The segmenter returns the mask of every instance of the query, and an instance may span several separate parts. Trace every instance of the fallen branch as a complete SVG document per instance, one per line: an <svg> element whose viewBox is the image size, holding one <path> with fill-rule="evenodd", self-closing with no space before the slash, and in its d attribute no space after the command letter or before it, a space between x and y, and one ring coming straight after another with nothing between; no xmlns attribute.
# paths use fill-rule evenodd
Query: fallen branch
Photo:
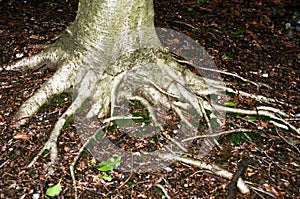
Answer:
<svg viewBox="0 0 300 199"><path fill-rule="evenodd" d="M196 139L203 138L208 138L217 137L223 135L232 134L230 133L245 132L251 132L254 130L248 129L232 129L234 130L230 130L217 133L212 134L208 134L196 136L181 140L183 141L181 142L184 142Z"/></svg>
<svg viewBox="0 0 300 199"><path fill-rule="evenodd" d="M199 160L194 160L196 159L182 157L169 153L167 154L160 154L161 158L164 158L172 160L176 160L187 164L196 166L202 169L208 170L219 176L230 180L231 178L232 180L233 175L232 173L225 170L213 164L209 164ZM242 194L246 194L250 193L250 190L243 180L240 177L237 182L237 186L240 191Z"/></svg>

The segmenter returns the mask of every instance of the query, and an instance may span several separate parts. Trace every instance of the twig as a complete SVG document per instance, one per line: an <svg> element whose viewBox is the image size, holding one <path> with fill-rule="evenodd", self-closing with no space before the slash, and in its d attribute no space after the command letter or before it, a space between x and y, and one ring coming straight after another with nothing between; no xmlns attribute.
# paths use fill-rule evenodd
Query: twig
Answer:
<svg viewBox="0 0 300 199"><path fill-rule="evenodd" d="M298 153L300 153L300 151L298 147L294 144L290 142L285 138L283 137L285 136L283 136L279 133L277 128L276 127L276 132L280 138L281 138L289 145L293 147L297 150Z"/></svg>
<svg viewBox="0 0 300 199"><path fill-rule="evenodd" d="M254 130L246 129L232 129L234 130L230 130L217 133L211 134L201 135L192 137L185 139L182 140L182 142L184 142L196 139L203 138L208 138L217 137L223 135L232 134L230 133L245 132L251 132Z"/></svg>
<svg viewBox="0 0 300 199"><path fill-rule="evenodd" d="M167 190L161 185L159 184L155 184L155 186L160 188L166 197L167 199L171 199L171 198L168 194Z"/></svg>
<svg viewBox="0 0 300 199"><path fill-rule="evenodd" d="M184 22L178 21L172 21L172 23L182 24L189 27L193 29L198 29L190 24Z"/></svg>
<svg viewBox="0 0 300 199"><path fill-rule="evenodd" d="M211 171L215 174L221 177L223 177L227 179L232 179L233 175L233 174L228 171L221 168L216 165L212 164L209 164L202 161L193 159L191 158L181 157L177 155L169 153L167 154L160 154L160 157L163 158L167 159L176 160L187 164L196 166L200 168L201 169L203 169ZM237 186L241 193L244 194L248 194L250 191L248 187L245 183L240 177L237 182Z"/></svg>
<svg viewBox="0 0 300 199"><path fill-rule="evenodd" d="M252 186L254 184L248 181L245 181L245 182L249 187L251 189L265 194L273 198L276 198L276 196L269 192L263 190L263 189Z"/></svg>
<svg viewBox="0 0 300 199"><path fill-rule="evenodd" d="M131 172L129 176L117 189L119 189L127 183L131 178L133 174L133 173L132 169Z"/></svg>
<svg viewBox="0 0 300 199"><path fill-rule="evenodd" d="M209 71L215 72L226 75L235 77L245 82L251 83L252 84L259 88L260 87L261 87L260 83L256 83L252 81L246 79L240 76L239 75L224 71L210 68L208 68L197 66L191 62L185 60L181 60L177 58L174 58L177 62L187 64L197 68L198 69ZM268 88L273 89L269 86L264 84L264 86L266 86Z"/></svg>
<svg viewBox="0 0 300 199"><path fill-rule="evenodd" d="M237 188L237 182L240 177L244 172L244 169L250 164L254 162L254 160L249 158L244 158L239 164L236 172L233 176L230 183L229 183L227 187L229 192L227 198L228 199L234 199L236 198Z"/></svg>
<svg viewBox="0 0 300 199"><path fill-rule="evenodd" d="M167 199L171 199L171 198L168 194L167 190L160 184L159 184L162 180L162 178L160 178L156 181L155 186L160 188L164 194Z"/></svg>
<svg viewBox="0 0 300 199"><path fill-rule="evenodd" d="M103 125L97 132L96 130L97 133L96 133L87 140L80 149L77 155L73 160L73 161L70 166L70 172L73 183L75 198L76 199L78 199L78 190L76 184L76 179L74 170L75 166L81 155L84 150L91 140L95 138L95 135L99 132L99 130L102 130L107 127L108 123L109 124L108 122L107 125Z"/></svg>

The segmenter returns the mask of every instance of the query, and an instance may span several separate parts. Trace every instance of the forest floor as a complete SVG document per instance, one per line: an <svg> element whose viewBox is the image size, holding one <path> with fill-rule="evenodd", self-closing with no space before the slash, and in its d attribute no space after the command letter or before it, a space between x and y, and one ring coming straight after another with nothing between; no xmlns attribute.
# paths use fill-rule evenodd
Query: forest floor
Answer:
<svg viewBox="0 0 300 199"><path fill-rule="evenodd" d="M265 96L287 104L274 103L273 107L277 108L292 116L298 116L298 121L289 121L299 128L300 94L300 5L294 1L273 0L259 1L226 1L158 0L154 2L156 15L155 22L158 27L174 29L191 37L206 49L220 70L238 74L247 79L269 85L258 88L231 76L224 76L224 81L232 82L231 88ZM11 124L14 115L24 100L31 96L36 89L54 73L51 71L43 70L16 72L2 70L0 76L0 198L48 198L45 194L47 189L61 181L62 189L59 198L74 198L74 191L69 169L71 163L82 145L72 120L66 125L58 140L59 158L52 175L47 175L47 165L49 158L47 152L30 168L25 167L36 155L48 138L50 132L57 119L73 101L67 94L56 96L41 108L39 112L25 125L19 128L13 128ZM218 140L223 150L215 148L202 160L208 163L214 163L233 173L237 170L238 164L244 157L251 157L256 161L250 164L242 178L256 188L248 195L237 194L237 198L296 198L300 196L300 137L295 132L278 128L269 122L268 118L256 117L252 118L241 115L228 115L225 129L236 128L248 128L254 130L250 133L237 133L221 136ZM76 166L76 177L80 198L166 198L167 193L171 198L226 198L228 191L226 187L230 181L219 177L204 170L177 162L173 163L166 169L149 173L126 173L115 170L111 172L101 172L96 169L96 164L91 154L84 151ZM75 18L77 2L48 0L44 1L0 1L0 66L20 58L40 52L46 45L55 41L63 31ZM236 108L255 109L259 102L238 96L231 96ZM112 177L111 181L102 179L104 175ZM164 190L157 186L158 183L163 186Z"/></svg>

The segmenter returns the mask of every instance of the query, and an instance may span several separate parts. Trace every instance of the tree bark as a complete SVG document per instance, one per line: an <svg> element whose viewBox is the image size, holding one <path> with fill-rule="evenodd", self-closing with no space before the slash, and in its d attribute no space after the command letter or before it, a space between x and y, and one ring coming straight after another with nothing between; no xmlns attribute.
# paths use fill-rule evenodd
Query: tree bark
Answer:
<svg viewBox="0 0 300 199"><path fill-rule="evenodd" d="M140 48L144 45L149 47L150 43L160 44L160 42L156 35L154 24L154 13L152 0L88 0L81 0L79 3L78 14L73 24L65 31L69 34L68 38L72 38L73 45L68 42L66 44L67 48L70 48L72 55L75 50L81 53L87 62L91 60L98 63L95 67L105 69L107 64L111 63L111 60L124 54L124 51L133 51ZM136 34L132 35L132 32L141 31L140 35ZM65 43L66 38L61 38L63 43ZM71 48L75 43L75 49ZM151 38L147 39L148 35ZM85 51L89 53L82 53ZM144 34L147 29L146 35Z"/></svg>

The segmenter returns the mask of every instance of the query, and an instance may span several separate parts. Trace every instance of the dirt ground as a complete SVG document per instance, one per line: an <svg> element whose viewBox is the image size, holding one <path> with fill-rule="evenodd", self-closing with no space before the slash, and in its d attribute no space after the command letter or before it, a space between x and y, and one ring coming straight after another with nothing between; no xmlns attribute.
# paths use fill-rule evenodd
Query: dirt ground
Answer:
<svg viewBox="0 0 300 199"><path fill-rule="evenodd" d="M278 101L271 106L299 119L288 121L299 128L300 92L299 84L300 80L300 4L295 1L272 0L260 1L226 1L158 0L154 2L156 15L155 20L156 26L175 30L191 37L206 49L219 69L236 74L262 85L258 88L231 76L223 76L225 82L232 82L229 86L234 89L268 97ZM46 141L56 120L73 101L66 93L55 97L42 107L36 115L25 125L18 128L11 127L13 117L22 103L31 96L36 89L53 74L53 71L43 70L16 72L1 70L0 75L0 176L0 198L49 198L45 194L47 189L61 181L62 189L59 198L74 198L74 191L69 169L71 162L77 154L82 144L72 121L67 124L58 140L59 158L52 175L48 175L46 167L50 157L47 153L30 168L25 167L36 155ZM247 168L242 177L253 188L248 196L237 193L236 198L300 198L300 136L296 132L275 127L268 118L259 117L253 118L244 115L228 114L224 131L233 128L248 128L254 130L249 133L237 133L221 136L219 140L222 150L215 148L202 160L208 163L214 163L227 170L235 173L241 160L247 156L255 160ZM231 182L207 171L178 162L173 163L166 169L151 173L126 173L115 170L111 172L101 172L96 169L96 165L91 154L85 150L76 166L76 177L80 198L167 198L166 193L172 198L226 198L229 191L226 187ZM77 1L34 0L22 1L8 1L0 0L0 67L20 58L40 52L46 45L55 41L66 27L75 19ZM259 105L265 105L251 99L239 96L232 96L235 107L254 110ZM111 181L102 179L105 174L112 177Z"/></svg>

